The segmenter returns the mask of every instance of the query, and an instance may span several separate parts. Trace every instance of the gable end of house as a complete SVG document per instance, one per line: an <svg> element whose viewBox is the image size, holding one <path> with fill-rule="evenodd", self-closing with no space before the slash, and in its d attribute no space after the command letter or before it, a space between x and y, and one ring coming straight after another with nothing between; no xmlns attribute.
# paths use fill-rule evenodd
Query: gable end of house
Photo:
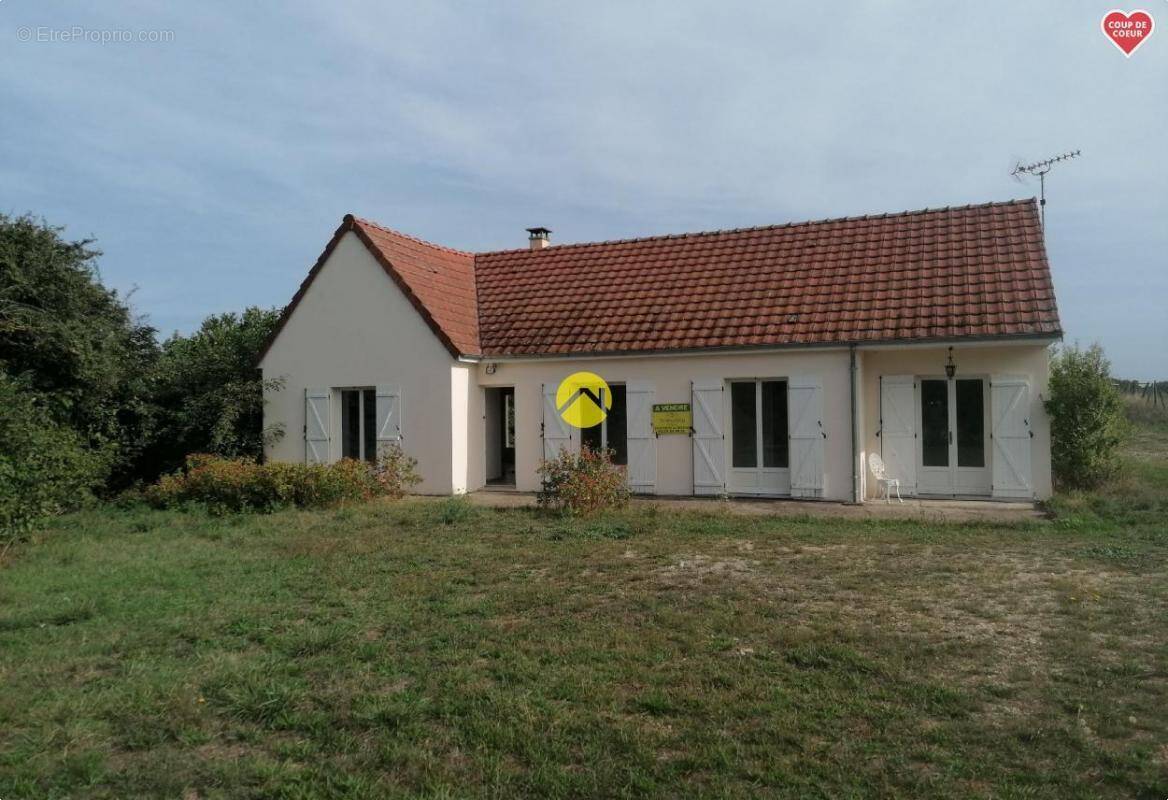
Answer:
<svg viewBox="0 0 1168 800"><path fill-rule="evenodd" d="M477 324L470 330L463 331L462 342L457 342L437 317L430 305L442 301L436 292L429 305L422 295L426 288L412 285L403 269L399 268L374 239L379 231L399 237L417 250L423 252L427 249L463 257L472 265L469 271L473 278L473 259L470 255L447 249L405 236L360 219L347 213L289 303L283 310L273 330L265 342L256 361L260 366L290 318L346 233L353 233L385 273L408 300L446 350L455 358L477 355ZM439 269L428 267L437 273Z"/></svg>

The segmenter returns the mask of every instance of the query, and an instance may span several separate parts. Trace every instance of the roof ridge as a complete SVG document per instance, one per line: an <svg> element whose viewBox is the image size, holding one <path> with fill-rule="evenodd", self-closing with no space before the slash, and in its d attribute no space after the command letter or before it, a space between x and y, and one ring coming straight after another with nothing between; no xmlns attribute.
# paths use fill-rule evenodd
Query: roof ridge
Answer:
<svg viewBox="0 0 1168 800"><path fill-rule="evenodd" d="M813 225L873 220L960 211L967 211L986 208L1034 204L1036 197L999 201L993 201L977 204L908 210L895 212L826 218L735 228L719 229L608 240L555 244L532 252L544 252L553 249L579 248L671 240L730 234L767 231ZM520 247L494 251L477 251L472 254L476 257L528 252L529 248Z"/></svg>
<svg viewBox="0 0 1168 800"><path fill-rule="evenodd" d="M381 231L421 245L442 251L474 258L476 253L458 249L428 241L404 232L388 227L367 219L359 217L350 213L345 215L345 222L357 223L377 229Z"/></svg>

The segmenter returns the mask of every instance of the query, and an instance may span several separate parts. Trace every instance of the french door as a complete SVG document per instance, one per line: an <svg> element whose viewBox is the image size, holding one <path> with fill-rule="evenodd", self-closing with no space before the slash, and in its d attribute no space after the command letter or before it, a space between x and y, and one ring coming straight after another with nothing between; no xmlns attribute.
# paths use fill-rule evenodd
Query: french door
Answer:
<svg viewBox="0 0 1168 800"><path fill-rule="evenodd" d="M786 495L791 493L791 480L789 464L788 409L787 380L767 380L731 381L730 386L731 461L728 476L728 490L734 494Z"/></svg>
<svg viewBox="0 0 1168 800"><path fill-rule="evenodd" d="M919 381L918 402L919 437L918 456L918 493L938 495L989 495L991 490L991 472L989 466L987 381L981 378L924 378Z"/></svg>

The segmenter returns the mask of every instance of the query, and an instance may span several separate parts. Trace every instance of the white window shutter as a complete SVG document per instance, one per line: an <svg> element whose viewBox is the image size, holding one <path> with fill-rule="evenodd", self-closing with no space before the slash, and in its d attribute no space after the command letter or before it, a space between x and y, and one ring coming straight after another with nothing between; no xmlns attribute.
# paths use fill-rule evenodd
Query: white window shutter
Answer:
<svg viewBox="0 0 1168 800"><path fill-rule="evenodd" d="M917 481L916 466L916 413L914 377L910 376L882 376L880 382L880 453L885 464L887 477L899 480L902 491L906 494L915 494Z"/></svg>
<svg viewBox="0 0 1168 800"><path fill-rule="evenodd" d="M572 439L571 431L568 425L562 418L556 405L556 386L544 384L542 388L542 422L543 456L545 460L551 460L557 457L561 449L571 449Z"/></svg>
<svg viewBox="0 0 1168 800"><path fill-rule="evenodd" d="M826 435L822 422L823 397L820 379L815 376L792 376L788 382L788 392L791 496L806 498L822 497L824 488L824 442Z"/></svg>
<svg viewBox="0 0 1168 800"><path fill-rule="evenodd" d="M1012 498L1033 499L1033 490L1031 480L1031 439L1029 382L1025 377L995 376L991 378L992 493L995 498Z"/></svg>
<svg viewBox="0 0 1168 800"><path fill-rule="evenodd" d="M721 380L713 381L696 381L691 384L693 431L693 490L695 495L720 495L726 492L725 476L724 403L724 384Z"/></svg>
<svg viewBox="0 0 1168 800"><path fill-rule="evenodd" d="M656 474L656 438L652 428L652 407L655 395L654 385L646 382L630 382L625 386L626 404L626 424L628 464L628 482L631 490L636 493L649 494L655 493Z"/></svg>
<svg viewBox="0 0 1168 800"><path fill-rule="evenodd" d="M305 390L305 462L309 464L323 464L329 461L331 423L330 418L331 392L328 388L310 388Z"/></svg>
<svg viewBox="0 0 1168 800"><path fill-rule="evenodd" d="M400 389L397 385L377 385L376 390L375 410L376 428L376 442L379 459L383 445L392 444L401 444L403 438L402 409L402 401Z"/></svg>

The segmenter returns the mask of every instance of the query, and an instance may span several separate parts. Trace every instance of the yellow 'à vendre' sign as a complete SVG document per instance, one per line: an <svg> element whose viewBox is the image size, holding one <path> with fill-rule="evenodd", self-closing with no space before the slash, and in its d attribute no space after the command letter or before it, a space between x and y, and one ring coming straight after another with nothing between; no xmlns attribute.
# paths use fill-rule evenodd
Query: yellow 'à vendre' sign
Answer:
<svg viewBox="0 0 1168 800"><path fill-rule="evenodd" d="M692 416L690 404L686 403L675 403L673 404L653 404L652 409L652 424L655 434L689 434L692 427Z"/></svg>

